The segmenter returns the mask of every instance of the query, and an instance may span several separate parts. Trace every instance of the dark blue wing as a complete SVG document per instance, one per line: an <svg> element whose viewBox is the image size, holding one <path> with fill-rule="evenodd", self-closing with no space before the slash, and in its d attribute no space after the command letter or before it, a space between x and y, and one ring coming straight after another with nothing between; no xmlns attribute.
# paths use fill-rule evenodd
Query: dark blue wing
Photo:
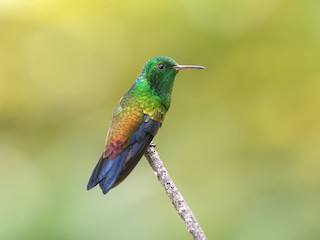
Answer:
<svg viewBox="0 0 320 240"><path fill-rule="evenodd" d="M104 194L106 194L109 190L117 185L122 182L138 163L144 153L151 142L153 138L156 134L162 123L153 120L147 115L145 115L143 121L140 126L138 130L131 136L130 142L126 149L121 153L114 159L103 158L103 154L101 157L93 172L88 184L87 187L88 190L99 184Z"/></svg>

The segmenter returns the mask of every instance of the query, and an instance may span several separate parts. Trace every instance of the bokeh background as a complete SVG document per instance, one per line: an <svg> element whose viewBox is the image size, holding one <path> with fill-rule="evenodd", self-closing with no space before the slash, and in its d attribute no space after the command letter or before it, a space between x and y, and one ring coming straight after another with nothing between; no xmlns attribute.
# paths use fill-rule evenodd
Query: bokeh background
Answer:
<svg viewBox="0 0 320 240"><path fill-rule="evenodd" d="M230 240L281 240L320 239L320 5L318 1L261 0L152 1L140 0L131 1L99 0L87 1L63 0L0 0L0 236L0 240L41 239L79 240L132 239L191 239L144 157L124 183L104 196L98 188L89 192L85 190L88 179L102 151L111 113L121 96L131 85L148 59L158 55L168 55L181 64L198 64L206 67L206 71L188 71L179 73L176 80L172 105L165 122L155 141L167 168L200 222L209 239Z"/></svg>

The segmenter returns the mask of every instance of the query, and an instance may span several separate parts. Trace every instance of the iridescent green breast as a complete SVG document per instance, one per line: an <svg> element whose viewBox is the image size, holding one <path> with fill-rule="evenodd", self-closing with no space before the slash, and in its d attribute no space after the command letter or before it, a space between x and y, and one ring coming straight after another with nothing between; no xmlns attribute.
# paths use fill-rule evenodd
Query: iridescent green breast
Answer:
<svg viewBox="0 0 320 240"><path fill-rule="evenodd" d="M142 110L144 114L148 114L149 115L151 119L161 122L164 120L166 112L168 110L163 101L160 95L159 97L156 92L151 88L150 87L146 79L138 79L140 80L135 83L133 90L132 88L132 94L138 105Z"/></svg>

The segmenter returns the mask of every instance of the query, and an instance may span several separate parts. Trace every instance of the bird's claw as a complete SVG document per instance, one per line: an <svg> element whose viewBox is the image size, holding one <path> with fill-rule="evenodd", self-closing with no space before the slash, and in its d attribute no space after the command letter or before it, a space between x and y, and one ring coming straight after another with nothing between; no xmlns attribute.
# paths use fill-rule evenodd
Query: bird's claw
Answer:
<svg viewBox="0 0 320 240"><path fill-rule="evenodd" d="M156 144L152 142L151 142L149 146L150 147L151 147L155 148L156 146Z"/></svg>

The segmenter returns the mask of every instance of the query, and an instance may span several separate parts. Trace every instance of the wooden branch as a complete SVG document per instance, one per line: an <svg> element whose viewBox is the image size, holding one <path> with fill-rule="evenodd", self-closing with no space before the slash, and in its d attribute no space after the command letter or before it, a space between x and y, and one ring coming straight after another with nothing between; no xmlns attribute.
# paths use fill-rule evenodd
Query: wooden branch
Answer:
<svg viewBox="0 0 320 240"><path fill-rule="evenodd" d="M176 187L164 165L160 158L158 153L155 149L155 144L151 143L145 152L145 156L157 176L159 182L161 183L172 202L175 208L185 223L188 231L192 236L194 240L205 240L207 239L204 233L195 217L190 208L179 191Z"/></svg>

